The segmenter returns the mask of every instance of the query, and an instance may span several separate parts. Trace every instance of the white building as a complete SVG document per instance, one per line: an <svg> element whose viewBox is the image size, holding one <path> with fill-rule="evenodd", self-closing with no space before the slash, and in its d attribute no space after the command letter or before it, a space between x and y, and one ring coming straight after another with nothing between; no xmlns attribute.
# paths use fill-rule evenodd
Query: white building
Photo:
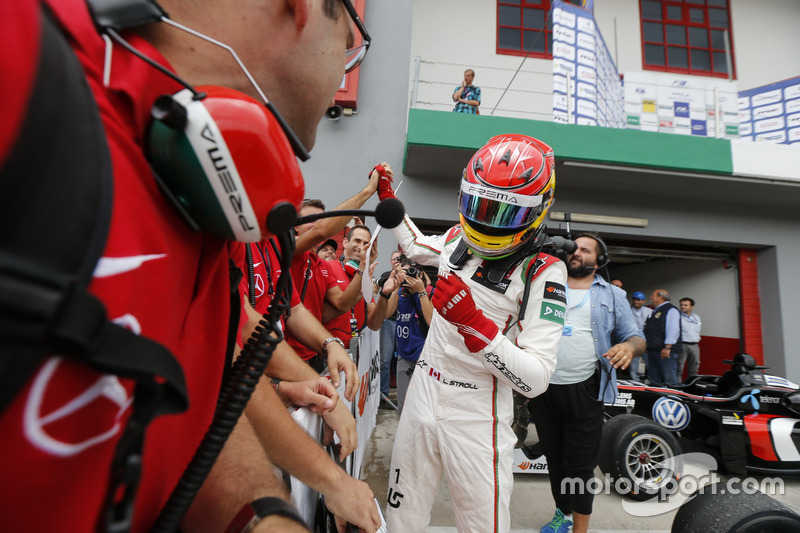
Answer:
<svg viewBox="0 0 800 533"><path fill-rule="evenodd" d="M598 231L610 246L610 276L621 278L628 293L668 288L675 302L684 295L694 298L703 321L702 372L717 373L725 369L721 362L741 350L752 354L778 374L800 383L800 335L791 306L800 299L800 149L800 145L733 140L736 130L716 130L713 117L722 115L709 92L705 115L708 137L601 127L554 122L552 42L525 28L541 28L549 13L550 0L428 0L406 1L355 0L374 42L342 101L358 110L335 121L323 119L311 160L303 164L308 196L322 198L331 208L361 188L372 165L385 160L394 167L407 211L425 231L440 231L457 221L456 195L462 171L471 154L492 135L513 132L531 135L551 144L556 156L556 200L551 211L591 216L570 226L571 232ZM793 0L595 0L595 23L619 72L630 79L680 79L692 85L730 83L740 92L800 75L800 2ZM481 116L452 113L451 95L468 67L476 70L475 84L482 88ZM383 270L394 241L388 231L380 237ZM550 233L564 234L565 224L552 218L546 222ZM727 25L732 75L729 81L723 31ZM660 122L658 130L681 129L677 118ZM628 117L646 104L628 101L624 108ZM624 217L606 225L601 216Z"/></svg>

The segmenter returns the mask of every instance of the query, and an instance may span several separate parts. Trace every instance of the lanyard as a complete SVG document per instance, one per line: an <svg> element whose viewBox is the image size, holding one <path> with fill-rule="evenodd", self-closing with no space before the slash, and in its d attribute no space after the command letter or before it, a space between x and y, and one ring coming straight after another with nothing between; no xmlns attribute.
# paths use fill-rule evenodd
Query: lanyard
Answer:
<svg viewBox="0 0 800 533"><path fill-rule="evenodd" d="M567 308L567 312L573 309L574 309L578 308L582 306L587 302L591 292L591 289L587 289L585 294L583 298L579 304L572 306ZM568 286L566 288L567 298L567 302L569 302L569 294L570 290Z"/></svg>

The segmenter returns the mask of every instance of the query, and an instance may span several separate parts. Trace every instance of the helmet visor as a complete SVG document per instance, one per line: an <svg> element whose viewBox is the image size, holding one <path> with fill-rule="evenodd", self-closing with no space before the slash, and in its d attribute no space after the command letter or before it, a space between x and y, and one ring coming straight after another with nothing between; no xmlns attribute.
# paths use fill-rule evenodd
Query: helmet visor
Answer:
<svg viewBox="0 0 800 533"><path fill-rule="evenodd" d="M517 194L466 182L462 180L459 196L459 211L466 219L479 224L485 230L496 230L502 233L508 233L508 230L519 230L532 224L541 214L547 205L546 201L552 192L534 196Z"/></svg>

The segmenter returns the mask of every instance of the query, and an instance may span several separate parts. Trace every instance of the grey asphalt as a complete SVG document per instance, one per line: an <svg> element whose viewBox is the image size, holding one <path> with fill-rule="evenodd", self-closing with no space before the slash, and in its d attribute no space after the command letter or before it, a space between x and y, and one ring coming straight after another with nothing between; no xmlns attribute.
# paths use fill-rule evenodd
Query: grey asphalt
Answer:
<svg viewBox="0 0 800 533"><path fill-rule="evenodd" d="M666 533L670 531L677 509L651 516L634 516L622 508L624 502L630 510L630 501L610 491L609 495L604 492L595 497L589 532L598 533ZM550 492L547 476L543 474L516 473L511 505L512 532L536 532L552 518L555 509ZM377 427L367 447L361 476L370 486L384 509L386 500L392 446L399 416L397 411L380 409L377 416ZM431 521L427 533L450 533L456 531L451 502L446 482L442 481L431 512ZM800 479L783 478L783 493L770 496L800 513ZM656 506L651 512L660 512ZM598 478L603 474L597 469ZM390 397L394 397L394 388Z"/></svg>

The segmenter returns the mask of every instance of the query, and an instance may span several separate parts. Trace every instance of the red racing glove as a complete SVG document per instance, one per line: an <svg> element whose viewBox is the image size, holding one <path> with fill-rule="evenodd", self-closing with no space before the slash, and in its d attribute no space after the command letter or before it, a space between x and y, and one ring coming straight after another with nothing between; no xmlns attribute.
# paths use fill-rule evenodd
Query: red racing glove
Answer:
<svg viewBox="0 0 800 533"><path fill-rule="evenodd" d="M385 167L379 163L372 169L379 174L380 178L378 186L378 195L380 202L388 198L397 198L392 188L392 178L387 175Z"/></svg>
<svg viewBox="0 0 800 533"><path fill-rule="evenodd" d="M464 340L467 347L471 352L477 352L485 348L495 337L499 331L498 325L485 317L483 313L477 309L469 287L453 272L439 275L433 294L432 303L434 307L444 318L457 327Z"/></svg>

